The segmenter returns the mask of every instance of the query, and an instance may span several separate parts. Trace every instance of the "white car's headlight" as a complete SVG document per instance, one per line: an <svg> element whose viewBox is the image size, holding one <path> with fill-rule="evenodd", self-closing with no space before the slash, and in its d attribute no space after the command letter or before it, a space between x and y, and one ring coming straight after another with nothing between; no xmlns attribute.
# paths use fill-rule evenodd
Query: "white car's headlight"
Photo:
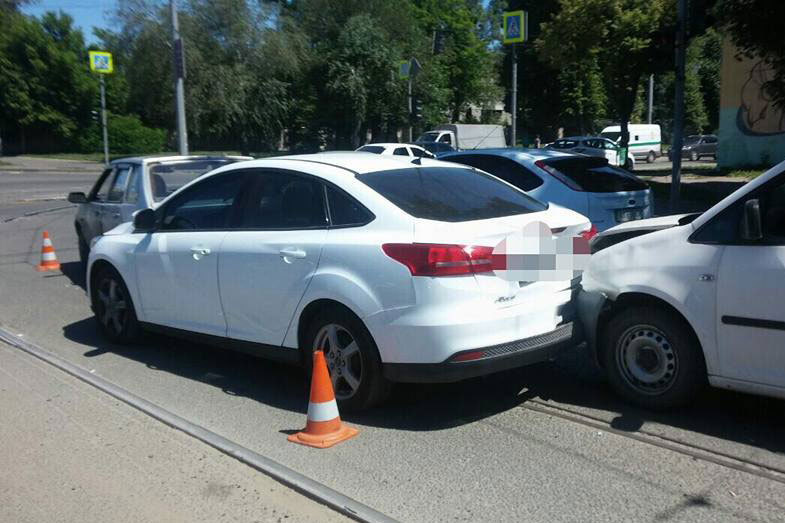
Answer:
<svg viewBox="0 0 785 523"><path fill-rule="evenodd" d="M90 249L92 250L100 239L101 239L102 236L97 236L93 238L92 238L90 242Z"/></svg>

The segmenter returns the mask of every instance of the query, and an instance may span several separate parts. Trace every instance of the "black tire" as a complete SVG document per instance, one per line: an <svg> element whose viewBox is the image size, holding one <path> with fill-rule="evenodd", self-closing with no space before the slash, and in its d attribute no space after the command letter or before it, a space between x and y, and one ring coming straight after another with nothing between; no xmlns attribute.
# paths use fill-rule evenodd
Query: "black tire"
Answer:
<svg viewBox="0 0 785 523"><path fill-rule="evenodd" d="M78 244L80 262L86 267L88 261L90 249L89 245L84 238L80 230L77 228Z"/></svg>
<svg viewBox="0 0 785 523"><path fill-rule="evenodd" d="M691 151L689 155L690 160L693 161L698 161L700 158L699 154L695 151Z"/></svg>
<svg viewBox="0 0 785 523"><path fill-rule="evenodd" d="M600 358L611 386L617 393L630 402L649 409L662 410L684 405L698 394L706 382L706 370L702 350L694 334L682 317L668 310L654 306L634 306L620 311L611 318L602 334L600 346Z"/></svg>
<svg viewBox="0 0 785 523"><path fill-rule="evenodd" d="M628 158L625 163L624 166L625 169L629 171L633 171L634 169L634 165L633 161Z"/></svg>
<svg viewBox="0 0 785 523"><path fill-rule="evenodd" d="M335 396L341 410L358 411L370 408L383 402L389 395L392 385L383 375L381 361L376 344L361 320L347 309L338 306L322 309L307 327L302 348L307 376L310 378L312 367L312 352L317 345L324 350L333 381ZM350 346L353 339L359 351L344 358L342 350ZM334 351L328 332L335 326L338 351ZM354 389L348 379L350 375L358 385ZM339 376L334 377L337 371Z"/></svg>
<svg viewBox="0 0 785 523"><path fill-rule="evenodd" d="M94 313L101 333L112 343L123 344L133 343L139 339L141 332L141 328L135 313L133 302L127 287L119 273L113 267L107 266L99 269L91 286L91 299ZM125 303L121 308L120 302ZM112 306L112 310L106 310Z"/></svg>
<svg viewBox="0 0 785 523"><path fill-rule="evenodd" d="M647 155L646 160L646 162L650 164L655 162L656 160L656 155L654 151L650 151Z"/></svg>

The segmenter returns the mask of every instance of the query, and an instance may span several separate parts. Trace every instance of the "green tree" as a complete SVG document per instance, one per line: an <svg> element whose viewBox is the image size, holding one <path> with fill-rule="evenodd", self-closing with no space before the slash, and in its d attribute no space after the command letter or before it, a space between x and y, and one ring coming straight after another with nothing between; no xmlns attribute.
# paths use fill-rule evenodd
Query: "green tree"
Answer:
<svg viewBox="0 0 785 523"><path fill-rule="evenodd" d="M90 121L92 108L97 97L97 79L91 76L87 68L87 59L82 33L74 28L71 17L63 13L45 13L40 19L24 16L12 10L2 9L0 13L0 21L3 28L0 35L0 129L4 134L16 133L22 152L27 149L27 137L34 133L38 138L37 148L44 148L43 139L51 140L53 147L62 147L74 142L76 131Z"/></svg>
<svg viewBox="0 0 785 523"><path fill-rule="evenodd" d="M722 29L727 32L738 49L747 57L760 57L772 70L772 77L762 86L778 108L785 108L785 40L775 27L777 23L785 18L785 2L778 0L718 0L714 12Z"/></svg>
<svg viewBox="0 0 785 523"><path fill-rule="evenodd" d="M604 83L609 104L622 126L621 144L626 147L629 142L628 124L632 115L642 78L668 69L672 65L673 49L665 35L672 35L675 9L673 0L559 0L560 9L550 21L544 24L537 45L545 60L555 68L564 69L579 67L590 59L595 59Z"/></svg>

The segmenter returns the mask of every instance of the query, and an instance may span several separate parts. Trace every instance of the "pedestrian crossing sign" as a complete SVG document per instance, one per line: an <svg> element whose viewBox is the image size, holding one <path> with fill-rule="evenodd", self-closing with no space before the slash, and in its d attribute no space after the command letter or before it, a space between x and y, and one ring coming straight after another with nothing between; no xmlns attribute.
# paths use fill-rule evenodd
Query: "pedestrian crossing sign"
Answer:
<svg viewBox="0 0 785 523"><path fill-rule="evenodd" d="M113 70L112 54L108 52L98 51L89 51L89 63L91 71L103 74L111 74Z"/></svg>
<svg viewBox="0 0 785 523"><path fill-rule="evenodd" d="M503 16L503 41L505 44L520 43L528 40L528 17L526 11L520 10L521 11L506 12Z"/></svg>

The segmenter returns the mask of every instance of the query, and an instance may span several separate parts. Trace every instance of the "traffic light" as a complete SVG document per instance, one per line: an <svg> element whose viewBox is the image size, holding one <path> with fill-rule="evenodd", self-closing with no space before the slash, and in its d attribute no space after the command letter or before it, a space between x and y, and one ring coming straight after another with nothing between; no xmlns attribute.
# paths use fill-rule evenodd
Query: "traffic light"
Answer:
<svg viewBox="0 0 785 523"><path fill-rule="evenodd" d="M95 110L91 110L91 117L93 121L98 122L99 120L99 111Z"/></svg>
<svg viewBox="0 0 785 523"><path fill-rule="evenodd" d="M413 120L422 120L422 101L416 97L412 97L412 114L411 116Z"/></svg>
<svg viewBox="0 0 785 523"><path fill-rule="evenodd" d="M443 51L444 45L445 35L445 31L439 29L434 30L433 45L433 55L438 55Z"/></svg>

